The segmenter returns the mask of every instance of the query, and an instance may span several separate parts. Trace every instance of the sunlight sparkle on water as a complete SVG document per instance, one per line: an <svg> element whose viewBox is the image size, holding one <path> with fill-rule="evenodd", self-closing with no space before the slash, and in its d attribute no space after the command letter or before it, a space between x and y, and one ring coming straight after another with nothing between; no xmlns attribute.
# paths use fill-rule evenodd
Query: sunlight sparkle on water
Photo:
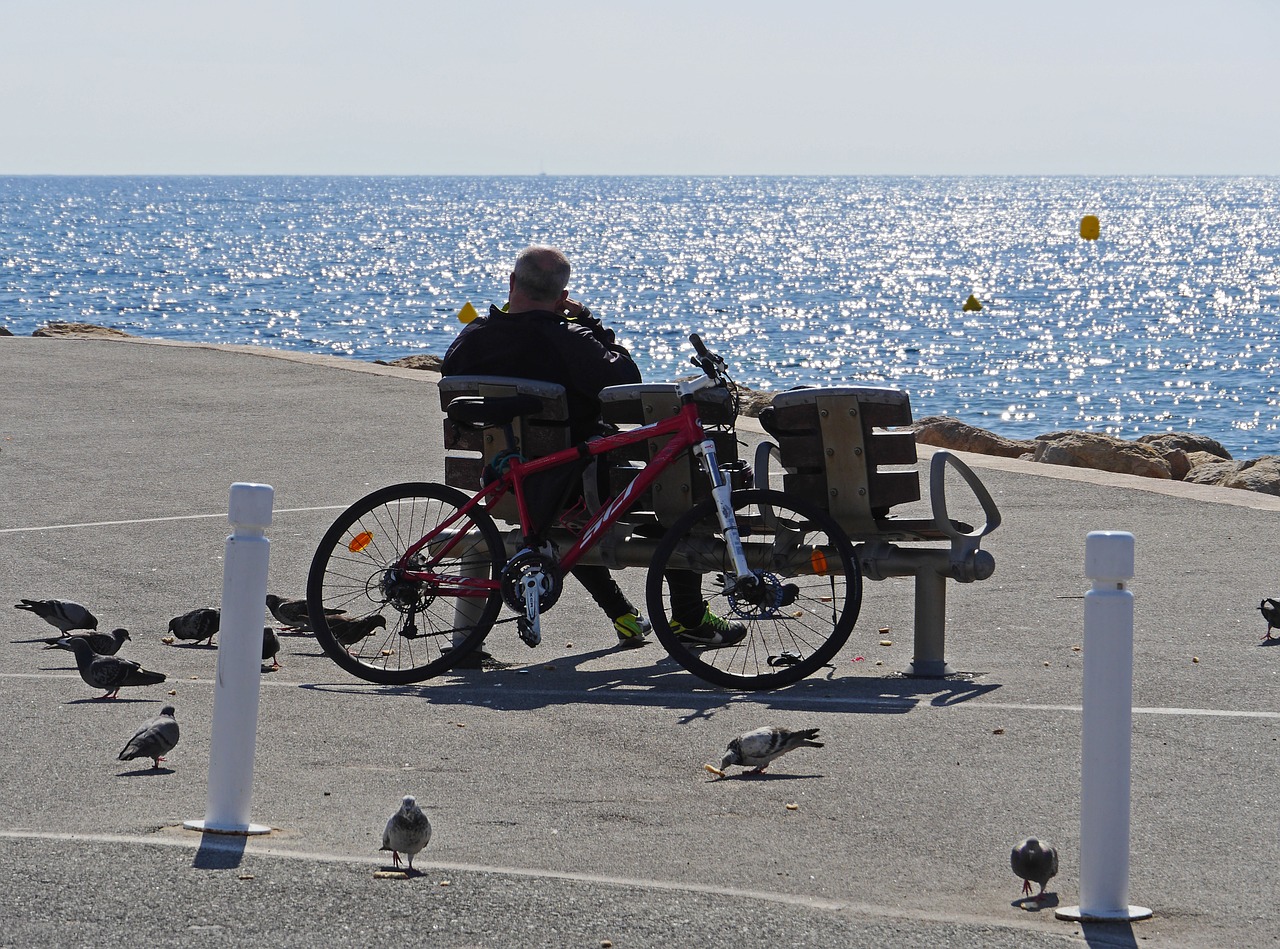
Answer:
<svg viewBox="0 0 1280 949"><path fill-rule="evenodd" d="M1000 433L1025 438L1050 430L1097 425L1128 432L1195 428L1222 440L1236 456L1280 452L1275 434L1280 418L1280 180L1264 178L543 178L70 178L0 179L0 322L25 335L46 321L78 319L163 338L262 345L390 360L411 352L442 353L457 332L460 305L502 302L511 258L528 241L564 246L576 266L572 291L620 333L649 379L689 374L687 333L697 331L726 354L738 380L761 390L808 384L888 384L910 391L914 412L996 420ZM1099 214L1104 234L1096 243L1078 240L1077 224L1084 211ZM971 292L983 302L977 314L959 309Z"/></svg>

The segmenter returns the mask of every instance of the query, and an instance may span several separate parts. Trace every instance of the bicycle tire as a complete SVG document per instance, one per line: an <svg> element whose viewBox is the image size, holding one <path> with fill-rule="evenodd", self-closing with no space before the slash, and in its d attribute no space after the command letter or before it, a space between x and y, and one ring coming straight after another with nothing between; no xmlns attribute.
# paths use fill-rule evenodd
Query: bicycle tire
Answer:
<svg viewBox="0 0 1280 949"><path fill-rule="evenodd" d="M757 597L724 593L723 577L730 574L727 547L722 538L714 499L704 500L685 513L669 530L652 557L646 584L646 600L654 632L671 657L688 671L718 686L743 690L772 689L796 683L831 661L849 638L860 612L863 583L851 540L827 513L805 501L772 489L749 489L731 492L731 500L750 563L764 593ZM717 647L692 646L673 633L664 596L665 574L672 569L691 569L701 575L701 593L709 608L724 619L746 625L747 635L737 644Z"/></svg>
<svg viewBox="0 0 1280 949"><path fill-rule="evenodd" d="M427 581L398 578L393 569L411 546L456 513L470 499L461 491L436 483L403 483L384 487L355 502L332 523L317 547L308 574L307 599L312 628L325 653L343 669L363 679L380 684L403 684L421 681L449 670L482 644L502 607L499 589L470 598L438 594L439 587ZM506 558L500 533L488 512L476 507L450 531L464 531L464 549L453 552L437 566L449 576L498 578ZM340 611L339 618L372 624L368 634L354 638L362 629L337 622L332 611ZM458 611L465 599L471 599L469 616Z"/></svg>

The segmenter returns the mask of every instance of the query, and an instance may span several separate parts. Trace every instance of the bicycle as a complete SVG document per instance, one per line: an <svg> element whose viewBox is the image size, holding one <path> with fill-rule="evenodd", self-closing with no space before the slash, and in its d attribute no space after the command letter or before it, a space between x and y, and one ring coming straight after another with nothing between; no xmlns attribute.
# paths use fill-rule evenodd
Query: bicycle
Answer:
<svg viewBox="0 0 1280 949"><path fill-rule="evenodd" d="M505 428L508 448L490 461L482 486L472 496L448 485L420 482L389 485L357 501L335 520L318 545L308 574L307 597L312 627L325 652L346 671L377 684L406 684L447 672L480 646L507 605L513 612L519 637L532 647L541 639L541 615L557 603L566 573L614 529L644 531L625 519L663 470L692 449L709 481L711 496L693 505L656 542L646 581L647 612L659 642L679 665L712 684L739 689L768 689L795 683L828 663L849 638L861 607L862 578L851 540L827 513L802 499L768 488L733 489L718 464L715 444L704 429L695 396L704 389L733 386L723 360L692 333L693 361L703 375L678 384L679 414L532 459L524 460L512 434L512 420L541 408L539 398L529 395L454 398L445 411L454 425ZM528 486L540 474L569 469L576 478L587 460L651 439L669 439L624 489L601 503L580 526L550 532L536 529ZM701 596L718 614L747 626L747 636L735 644L707 647L686 643L673 631L664 600L664 578L668 570L689 570L701 575ZM511 493L519 513L519 549L510 557L489 508Z"/></svg>

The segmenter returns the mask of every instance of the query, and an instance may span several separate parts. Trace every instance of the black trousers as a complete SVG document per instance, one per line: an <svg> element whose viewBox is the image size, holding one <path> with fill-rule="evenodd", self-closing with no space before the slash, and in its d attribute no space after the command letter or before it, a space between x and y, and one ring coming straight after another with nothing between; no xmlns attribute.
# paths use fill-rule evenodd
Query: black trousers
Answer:
<svg viewBox="0 0 1280 949"><path fill-rule="evenodd" d="M579 565L570 572L578 580L604 612L612 619L631 613L641 613L630 601L620 588L607 567L592 565ZM701 576L695 572L670 570L665 575L671 600L671 618L687 627L700 625L707 603L701 596Z"/></svg>

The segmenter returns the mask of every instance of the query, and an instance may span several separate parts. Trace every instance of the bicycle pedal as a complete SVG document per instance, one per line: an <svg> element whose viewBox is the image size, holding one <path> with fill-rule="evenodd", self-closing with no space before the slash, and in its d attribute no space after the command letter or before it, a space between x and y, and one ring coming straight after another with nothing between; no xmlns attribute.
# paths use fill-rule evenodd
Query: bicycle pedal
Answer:
<svg viewBox="0 0 1280 949"><path fill-rule="evenodd" d="M802 657L799 652L792 650L785 650L776 656L770 656L767 661L769 666L773 667L788 666L793 666L798 664L802 661Z"/></svg>
<svg viewBox="0 0 1280 949"><path fill-rule="evenodd" d="M531 648L538 646L541 640L540 628L530 622L527 618L522 616L517 618L517 629L520 639Z"/></svg>

